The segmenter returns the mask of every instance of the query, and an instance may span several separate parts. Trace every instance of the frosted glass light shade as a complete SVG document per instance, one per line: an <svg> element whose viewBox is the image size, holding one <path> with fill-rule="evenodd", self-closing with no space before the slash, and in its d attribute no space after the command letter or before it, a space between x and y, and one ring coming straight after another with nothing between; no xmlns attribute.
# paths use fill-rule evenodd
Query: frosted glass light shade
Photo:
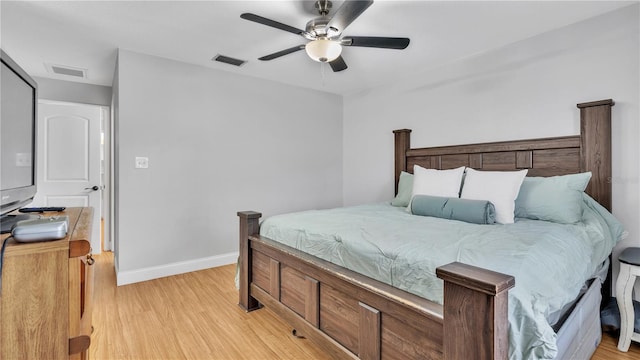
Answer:
<svg viewBox="0 0 640 360"><path fill-rule="evenodd" d="M306 44L305 49L309 57L314 60L320 62L330 62L334 60L341 55L342 47L338 42L325 39L317 39Z"/></svg>

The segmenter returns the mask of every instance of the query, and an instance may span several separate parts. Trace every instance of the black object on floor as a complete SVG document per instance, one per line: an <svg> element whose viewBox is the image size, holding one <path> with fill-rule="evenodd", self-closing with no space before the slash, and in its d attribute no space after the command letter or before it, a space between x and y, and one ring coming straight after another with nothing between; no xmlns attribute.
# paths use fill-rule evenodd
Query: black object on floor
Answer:
<svg viewBox="0 0 640 360"><path fill-rule="evenodd" d="M602 330L606 332L619 332L620 328L620 315L618 306L617 301L614 296L605 307L601 311L601 322ZM635 316L634 329L635 332L640 332L640 302L634 300L633 303Z"/></svg>

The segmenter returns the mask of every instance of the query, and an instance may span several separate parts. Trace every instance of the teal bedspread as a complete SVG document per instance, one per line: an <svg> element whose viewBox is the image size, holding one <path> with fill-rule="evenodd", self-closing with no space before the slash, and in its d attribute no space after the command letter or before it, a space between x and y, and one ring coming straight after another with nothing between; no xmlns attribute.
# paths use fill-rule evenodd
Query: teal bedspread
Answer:
<svg viewBox="0 0 640 360"><path fill-rule="evenodd" d="M585 195L583 221L570 225L535 220L519 219L512 225L477 225L459 221L411 215L405 209L391 206L387 203L366 205L326 210L317 210L274 216L262 221L260 234L344 267L441 304L443 299L443 282L435 276L435 268L457 261L512 275L516 280L516 285L509 293L509 338L511 359L537 359L554 358L557 352L556 335L547 319L549 315L559 310L576 297L584 283L607 257L622 235L622 228L619 222L591 198Z"/></svg>

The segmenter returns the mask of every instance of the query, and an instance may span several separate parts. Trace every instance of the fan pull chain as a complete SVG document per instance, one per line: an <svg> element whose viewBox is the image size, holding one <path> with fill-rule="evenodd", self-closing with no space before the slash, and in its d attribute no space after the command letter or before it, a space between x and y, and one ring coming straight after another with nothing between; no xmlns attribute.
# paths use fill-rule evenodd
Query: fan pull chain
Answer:
<svg viewBox="0 0 640 360"><path fill-rule="evenodd" d="M325 64L324 62L320 62L320 67L322 86L324 87L326 86L325 81Z"/></svg>

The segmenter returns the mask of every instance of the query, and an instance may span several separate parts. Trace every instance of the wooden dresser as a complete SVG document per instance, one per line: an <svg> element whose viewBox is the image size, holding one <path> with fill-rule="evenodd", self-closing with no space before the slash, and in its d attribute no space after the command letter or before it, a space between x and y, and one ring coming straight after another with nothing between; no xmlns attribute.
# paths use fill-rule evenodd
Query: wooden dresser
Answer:
<svg viewBox="0 0 640 360"><path fill-rule="evenodd" d="M69 215L69 230L66 238L61 240L32 243L16 243L13 239L9 239L5 251L3 264L0 321L0 359L87 359L90 342L93 283L93 260L91 256L90 239L93 209L89 207L68 208L62 213L46 213L42 216ZM2 241L10 234L2 234Z"/></svg>

